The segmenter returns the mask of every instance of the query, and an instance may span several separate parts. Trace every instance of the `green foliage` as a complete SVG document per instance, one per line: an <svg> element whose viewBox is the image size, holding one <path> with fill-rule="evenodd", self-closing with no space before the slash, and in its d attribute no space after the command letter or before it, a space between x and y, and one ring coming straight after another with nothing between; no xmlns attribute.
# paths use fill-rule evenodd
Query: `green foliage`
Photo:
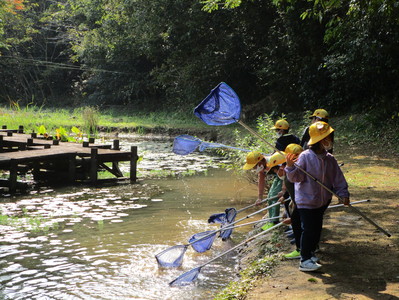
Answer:
<svg viewBox="0 0 399 300"><path fill-rule="evenodd" d="M70 139L68 134L65 128L61 127L60 126L57 130L56 128L56 138L61 141L64 142L68 142Z"/></svg>
<svg viewBox="0 0 399 300"><path fill-rule="evenodd" d="M226 300L241 299L245 299L247 293L253 286L256 280L260 276L266 276L270 275L272 270L278 261L278 257L276 255L272 255L259 259L255 261L248 267L240 273L240 278L238 281L234 281L230 282L228 286L221 292L215 296L214 300Z"/></svg>
<svg viewBox="0 0 399 300"><path fill-rule="evenodd" d="M37 133L40 135L47 135L47 131L44 125L40 125L37 129Z"/></svg>
<svg viewBox="0 0 399 300"><path fill-rule="evenodd" d="M295 112L322 107L336 113L349 109L356 112L372 111L383 106L394 115L399 109L399 83L397 76L399 65L399 7L396 1L374 0L339 1L335 0L275 0L271 1L213 0L188 1L180 0L132 1L110 0L88 0L44 1L25 1L17 10L17 1L0 1L0 101L20 106L49 104L60 107L83 105L102 108L106 105L129 105L139 110L177 112L191 114L193 107L200 102L218 82L225 81L235 89L240 96L245 117L251 119L263 113ZM95 128L89 124L85 130L92 132Z"/></svg>
<svg viewBox="0 0 399 300"><path fill-rule="evenodd" d="M234 134L234 139L233 143L236 147L253 151L258 151L262 153L267 154L274 152L273 148L271 147L255 136L251 135L246 132L244 133L235 129ZM274 131L270 129L275 123L272 117L267 114L263 114L256 119L256 130L260 135L264 139L273 145L275 144L276 136ZM243 172L242 167L243 163L245 162L245 158L248 152L240 151L229 151L221 149L220 148L219 152L228 156L232 161L237 162L232 167L238 172Z"/></svg>
<svg viewBox="0 0 399 300"><path fill-rule="evenodd" d="M82 118L84 123L84 127L86 131L87 131L91 134L96 134L97 132L98 125L99 119L99 114L100 116L99 110L97 107L93 107L87 106L89 107L84 107L82 110Z"/></svg>

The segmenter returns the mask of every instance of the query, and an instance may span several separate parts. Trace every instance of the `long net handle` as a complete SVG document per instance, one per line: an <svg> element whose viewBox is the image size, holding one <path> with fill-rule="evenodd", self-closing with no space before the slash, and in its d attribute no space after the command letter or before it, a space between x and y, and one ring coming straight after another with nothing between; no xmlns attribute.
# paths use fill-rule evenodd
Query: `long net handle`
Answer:
<svg viewBox="0 0 399 300"><path fill-rule="evenodd" d="M351 205L357 204L365 202L369 202L372 200L368 199L364 199L366 200L360 200L352 202L351 201ZM343 207L345 205L343 204L337 204L335 205L331 205L327 207L329 208Z"/></svg>
<svg viewBox="0 0 399 300"><path fill-rule="evenodd" d="M261 200L259 203L255 203L241 209L236 212L239 213L247 209L263 203L268 201L273 200L278 198L278 196L275 196Z"/></svg>
<svg viewBox="0 0 399 300"><path fill-rule="evenodd" d="M255 235L240 243L228 250L215 257L202 265L199 267L201 268L206 265L214 261L228 253L249 242L258 237L271 231L272 230L277 228L284 224L285 223L281 222L272 227Z"/></svg>
<svg viewBox="0 0 399 300"><path fill-rule="evenodd" d="M259 213L269 209L275 206L280 205L282 204L279 202L277 202L264 208L255 212L244 217L230 224L231 225L236 224L236 223L251 217ZM288 198L283 201L285 202L291 199L292 198Z"/></svg>
<svg viewBox="0 0 399 300"><path fill-rule="evenodd" d="M238 228L241 227L249 225L254 224L265 222L267 222L273 220L279 219L282 216L277 216L275 217L267 218L255 221L245 223L237 225L232 226L231 224L225 227L222 227L223 231L225 230Z"/></svg>
<svg viewBox="0 0 399 300"><path fill-rule="evenodd" d="M233 229L249 225L254 224L271 221L272 220L278 219L282 216L278 216L276 217L272 217L250 222L238 225L231 226L233 225L231 224L227 225L229 226L223 227L223 230L232 229ZM366 199L364 200L360 200L352 202L351 205L353 205L371 201L370 199ZM345 205L343 204L338 204L336 205L331 205L327 207L328 209L342 207Z"/></svg>
<svg viewBox="0 0 399 300"><path fill-rule="evenodd" d="M348 207L354 212L358 214L363 217L363 218L382 232L389 237L392 235L382 228L372 220L359 210L357 208L353 208L349 203ZM330 189L317 179L309 173L295 163L294 162L294 166L303 172L322 187L339 199L340 202L342 202L342 198L340 197ZM268 142L264 138L251 128L241 121L240 120L237 122L254 135L281 154L285 155L273 145Z"/></svg>
<svg viewBox="0 0 399 300"><path fill-rule="evenodd" d="M269 209L273 207L282 204L279 202L277 202L273 204L255 212L244 217L229 224L228 226L232 226L237 223L247 219L257 214ZM205 239L217 233L217 232L224 231L227 229L231 229L226 226L227 227L221 227L220 229L216 230L213 231L206 235L205 235L197 240L196 240L186 245L191 245L197 242ZM284 201L286 201L290 200L290 198L288 198Z"/></svg>

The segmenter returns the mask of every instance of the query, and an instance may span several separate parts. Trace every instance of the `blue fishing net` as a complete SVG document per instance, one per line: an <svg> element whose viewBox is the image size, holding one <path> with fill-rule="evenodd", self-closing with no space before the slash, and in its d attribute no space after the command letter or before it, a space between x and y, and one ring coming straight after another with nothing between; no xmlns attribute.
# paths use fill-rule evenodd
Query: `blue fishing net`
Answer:
<svg viewBox="0 0 399 300"><path fill-rule="evenodd" d="M199 139L195 137L188 135L180 135L174 139L173 147L173 151L175 154L182 155L186 155L191 153L196 150L196 148L200 145L202 141Z"/></svg>
<svg viewBox="0 0 399 300"><path fill-rule="evenodd" d="M219 213L211 215L208 219L208 223L219 223L223 224L228 223L232 223L234 220L237 214L237 212L235 208L227 208L224 213Z"/></svg>
<svg viewBox="0 0 399 300"><path fill-rule="evenodd" d="M214 88L208 96L194 109L194 114L207 124L210 125L228 125L239 121L241 110L241 106L240 101L238 96L231 87L226 84L227 83L221 82L218 86Z"/></svg>
<svg viewBox="0 0 399 300"><path fill-rule="evenodd" d="M199 233L193 235L189 240L189 242L195 251L201 253L206 251L210 249L211 248L213 243L216 236L216 232L214 231L207 231Z"/></svg>
<svg viewBox="0 0 399 300"><path fill-rule="evenodd" d="M219 237L224 241L225 241L231 236L233 229L226 229L228 230L221 231Z"/></svg>
<svg viewBox="0 0 399 300"><path fill-rule="evenodd" d="M230 146L218 143L207 142L203 141L198 138L188 135L179 135L174 139L173 148L173 153L180 155L187 155L193 152L197 149L201 152L209 148L224 148L243 151L250 152L251 150Z"/></svg>
<svg viewBox="0 0 399 300"><path fill-rule="evenodd" d="M229 226L229 225L235 221L235 218L237 214L237 212L235 208L229 208L225 210L226 216L226 223L221 225L221 228ZM233 229L226 229L228 230L221 231L219 237L224 241L225 241L231 236Z"/></svg>
<svg viewBox="0 0 399 300"><path fill-rule="evenodd" d="M237 212L235 208L228 208L225 210L227 223L231 223L234 222L235 218L237 214Z"/></svg>
<svg viewBox="0 0 399 300"><path fill-rule="evenodd" d="M193 282L198 276L201 270L202 266L195 268L185 273L184 273L169 283L170 286L180 286L187 285Z"/></svg>
<svg viewBox="0 0 399 300"><path fill-rule="evenodd" d="M184 254L186 251L188 247L188 245L177 245L172 247L171 247L161 252L155 256L158 263L161 267L171 268L172 267L177 267L181 266L183 260Z"/></svg>
<svg viewBox="0 0 399 300"><path fill-rule="evenodd" d="M226 215L226 213L218 213L211 215L208 219L208 223L219 223L223 224L227 222Z"/></svg>

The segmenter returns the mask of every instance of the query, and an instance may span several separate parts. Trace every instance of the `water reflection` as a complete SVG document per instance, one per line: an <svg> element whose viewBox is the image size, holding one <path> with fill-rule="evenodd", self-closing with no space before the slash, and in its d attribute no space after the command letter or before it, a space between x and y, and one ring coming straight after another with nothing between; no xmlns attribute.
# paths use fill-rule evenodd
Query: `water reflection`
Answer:
<svg viewBox="0 0 399 300"><path fill-rule="evenodd" d="M240 241L248 228L236 230L233 234L233 241L223 242L217 239L208 253L197 254L191 248L185 254L183 266L177 269L159 269L153 255L171 246L186 243L191 234L219 228L206 222L210 214L220 212L231 206L239 208L251 203L256 196L256 189L224 170L212 169L208 174L178 179L145 180L139 184L100 188L70 188L34 194L30 196L16 197L0 204L1 214L16 218L12 226L0 225L0 299L211 299L217 290L234 278L234 252L203 268L195 285L181 288L171 288L167 284L182 273L207 261L230 248L235 242ZM208 162L212 157L200 154L205 156ZM164 152L171 150L165 145Z"/></svg>

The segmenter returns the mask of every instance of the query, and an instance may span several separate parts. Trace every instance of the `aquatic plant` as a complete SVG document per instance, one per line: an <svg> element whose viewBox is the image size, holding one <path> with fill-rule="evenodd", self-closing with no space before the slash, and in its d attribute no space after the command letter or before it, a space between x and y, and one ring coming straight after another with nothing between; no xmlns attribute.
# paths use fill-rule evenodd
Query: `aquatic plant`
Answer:
<svg viewBox="0 0 399 300"><path fill-rule="evenodd" d="M84 123L84 127L89 133L90 134L96 135L99 122L100 115L99 110L97 107L93 107L89 106L82 109L82 118Z"/></svg>

